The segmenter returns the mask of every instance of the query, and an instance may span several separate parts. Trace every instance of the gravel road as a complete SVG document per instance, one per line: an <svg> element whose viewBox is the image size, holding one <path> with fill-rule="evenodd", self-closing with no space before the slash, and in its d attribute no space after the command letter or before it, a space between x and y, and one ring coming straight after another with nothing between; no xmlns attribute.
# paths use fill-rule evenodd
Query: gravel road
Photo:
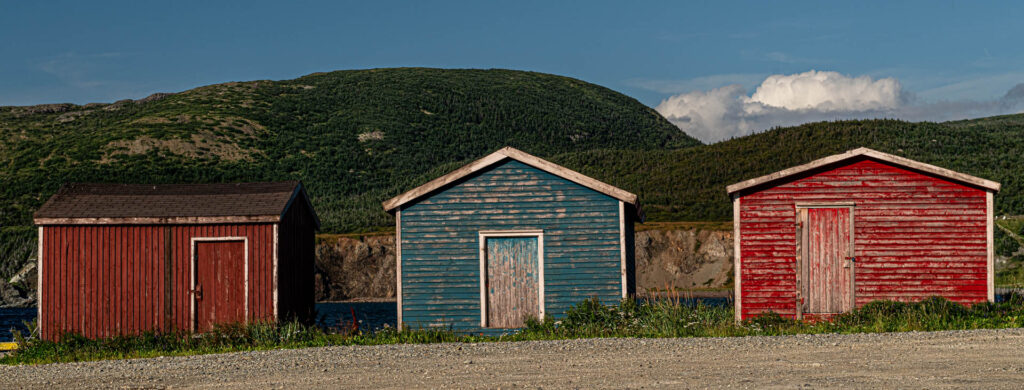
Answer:
<svg viewBox="0 0 1024 390"><path fill-rule="evenodd" d="M1024 329L914 333L685 339L603 339L502 343L410 345L317 348L198 356L12 367L0 367L0 388L220 388L611 388L800 388L1024 388Z"/></svg>

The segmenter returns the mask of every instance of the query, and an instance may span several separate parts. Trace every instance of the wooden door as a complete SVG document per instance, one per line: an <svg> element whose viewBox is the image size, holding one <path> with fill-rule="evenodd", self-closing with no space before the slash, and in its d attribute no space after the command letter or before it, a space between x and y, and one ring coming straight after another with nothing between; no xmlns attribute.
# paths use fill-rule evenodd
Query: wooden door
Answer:
<svg viewBox="0 0 1024 390"><path fill-rule="evenodd" d="M215 324L239 323L245 321L245 241L196 241L195 246L196 276L194 290L196 331L201 332L211 331Z"/></svg>
<svg viewBox="0 0 1024 390"><path fill-rule="evenodd" d="M524 326L525 317L540 318L538 274L538 237L487 237L486 242L486 291L487 327L496 328L516 328Z"/></svg>
<svg viewBox="0 0 1024 390"><path fill-rule="evenodd" d="M801 260L799 266L802 303L802 312L810 314L834 314L851 310L853 302L853 262L851 224L852 209L847 207L835 208L810 208L800 209L801 227Z"/></svg>

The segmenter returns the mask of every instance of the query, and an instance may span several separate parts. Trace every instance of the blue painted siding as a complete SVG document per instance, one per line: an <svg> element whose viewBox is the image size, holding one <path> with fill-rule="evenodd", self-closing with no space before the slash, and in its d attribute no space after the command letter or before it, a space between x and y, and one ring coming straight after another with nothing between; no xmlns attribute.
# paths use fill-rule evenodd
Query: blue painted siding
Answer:
<svg viewBox="0 0 1024 390"><path fill-rule="evenodd" d="M480 283L479 232L483 230L544 230L544 246L545 311L547 316L561 317L568 308L585 299L595 296L607 303L617 303L622 295L618 200L517 161L507 160L401 209L403 322L411 328L443 327L461 331L480 331Z"/></svg>

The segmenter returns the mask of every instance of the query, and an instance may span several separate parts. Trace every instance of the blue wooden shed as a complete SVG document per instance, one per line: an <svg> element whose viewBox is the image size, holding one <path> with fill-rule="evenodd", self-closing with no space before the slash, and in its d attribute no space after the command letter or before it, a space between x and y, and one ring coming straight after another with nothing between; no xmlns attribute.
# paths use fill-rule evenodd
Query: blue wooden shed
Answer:
<svg viewBox="0 0 1024 390"><path fill-rule="evenodd" d="M385 202L384 208L396 216L398 324L414 328L444 327L459 331L494 331L522 327L526 317L562 316L566 310L583 300L594 297L611 304L634 293L633 222L640 215L636 195L510 147L509 146Z"/></svg>

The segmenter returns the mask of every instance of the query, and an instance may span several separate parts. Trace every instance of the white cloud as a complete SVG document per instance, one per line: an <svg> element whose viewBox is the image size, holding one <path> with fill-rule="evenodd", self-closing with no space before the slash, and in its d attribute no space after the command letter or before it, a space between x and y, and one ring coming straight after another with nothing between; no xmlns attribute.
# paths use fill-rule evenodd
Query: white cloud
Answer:
<svg viewBox="0 0 1024 390"><path fill-rule="evenodd" d="M720 140L739 133L748 133L751 129L745 122L744 117L750 114L745 90L742 86L736 84L705 91L697 91L673 96L661 102L655 109L686 133L705 142Z"/></svg>
<svg viewBox="0 0 1024 390"><path fill-rule="evenodd" d="M899 105L902 88L897 80L890 78L875 80L868 76L849 77L836 72L821 72L813 70L804 73L789 75L773 75L766 78L751 96L751 101L769 106L793 110L802 110L809 109L827 111L838 111L842 110L859 111L893 108Z"/></svg>
<svg viewBox="0 0 1024 390"><path fill-rule="evenodd" d="M715 142L779 126L788 126L815 121L849 119L888 118L940 121L1017 112L1024 107L1024 84L1020 84L1001 98L985 101L962 100L956 101L927 102L904 90L896 78L873 78L869 76L852 77L835 72L813 70L797 74L767 76L750 96L741 85L735 84L708 90L683 93L665 99L655 109L685 132L705 142Z"/></svg>

